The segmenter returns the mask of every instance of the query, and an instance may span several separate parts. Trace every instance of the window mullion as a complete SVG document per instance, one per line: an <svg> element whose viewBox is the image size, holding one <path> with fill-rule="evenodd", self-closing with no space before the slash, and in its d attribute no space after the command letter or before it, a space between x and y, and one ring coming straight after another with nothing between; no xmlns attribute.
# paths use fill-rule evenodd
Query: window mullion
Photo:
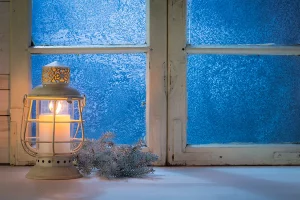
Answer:
<svg viewBox="0 0 300 200"><path fill-rule="evenodd" d="M10 54L10 88L11 86L10 95L10 115L11 119L10 138L10 165L27 165L32 162L33 162L33 158L25 153L21 147L19 141L20 132L21 128L22 110L23 105L22 98L23 100L23 95L29 92L31 87L30 57L29 53L25 49L30 45L31 39L31 0L25 0L21 1L11 1L11 41L10 45L11 49Z"/></svg>
<svg viewBox="0 0 300 200"><path fill-rule="evenodd" d="M100 45L98 46L39 46L29 47L28 50L31 54L91 54L110 53L144 53L148 52L149 48L147 45Z"/></svg>
<svg viewBox="0 0 300 200"><path fill-rule="evenodd" d="M189 54L222 54L243 55L300 55L300 47L298 46L285 46L263 45L204 45L192 46L188 45L186 48L186 52Z"/></svg>
<svg viewBox="0 0 300 200"><path fill-rule="evenodd" d="M147 56L147 124L147 143L149 150L159 156L159 160L156 164L163 165L166 163L167 139L167 101L166 86L167 76L166 78L167 70L167 4L167 0L147 0L147 42L150 46Z"/></svg>
<svg viewBox="0 0 300 200"><path fill-rule="evenodd" d="M184 164L184 161L178 160L178 156L184 152L186 144L186 124L187 118L186 85L186 53L185 49L186 45L186 6L187 0L180 1L170 0L168 2L168 161L170 164L179 165Z"/></svg>

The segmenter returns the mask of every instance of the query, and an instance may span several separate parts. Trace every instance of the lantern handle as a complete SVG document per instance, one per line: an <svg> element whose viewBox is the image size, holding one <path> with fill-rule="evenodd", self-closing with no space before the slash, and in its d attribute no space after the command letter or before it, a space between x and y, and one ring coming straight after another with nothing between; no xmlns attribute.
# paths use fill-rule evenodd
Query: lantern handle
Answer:
<svg viewBox="0 0 300 200"><path fill-rule="evenodd" d="M87 96L83 95L82 106L83 107L87 106L86 105L86 97Z"/></svg>
<svg viewBox="0 0 300 200"><path fill-rule="evenodd" d="M22 117L20 133L20 140L23 150L29 154L30 156L35 157L37 154L36 150L31 147L26 144L28 144L26 140L25 142L25 137L27 124L25 124L25 129L23 126L23 125L25 121L24 116L25 118L25 109L27 102L27 94L25 94L23 98L23 104L24 104L23 106ZM28 114L30 113L27 113L27 115L26 119L28 118ZM32 102L31 101L30 107L32 106ZM24 128L24 130L22 129Z"/></svg>

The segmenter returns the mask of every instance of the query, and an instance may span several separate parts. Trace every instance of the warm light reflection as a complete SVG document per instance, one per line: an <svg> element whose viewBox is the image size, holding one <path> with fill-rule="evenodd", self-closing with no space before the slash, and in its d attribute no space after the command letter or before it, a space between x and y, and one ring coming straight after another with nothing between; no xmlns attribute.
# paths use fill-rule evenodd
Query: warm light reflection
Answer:
<svg viewBox="0 0 300 200"><path fill-rule="evenodd" d="M61 101L57 101L56 110L56 114L57 114L61 111L62 107L62 105ZM54 106L54 101L50 101L49 105L49 109L53 114Z"/></svg>

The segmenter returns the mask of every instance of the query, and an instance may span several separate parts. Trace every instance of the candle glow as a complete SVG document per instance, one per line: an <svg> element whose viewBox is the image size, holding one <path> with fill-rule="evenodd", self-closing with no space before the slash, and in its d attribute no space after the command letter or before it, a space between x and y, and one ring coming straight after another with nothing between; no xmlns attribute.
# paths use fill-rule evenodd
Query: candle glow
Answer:
<svg viewBox="0 0 300 200"><path fill-rule="evenodd" d="M60 113L61 109L62 109L62 105L61 101L58 101L56 107L56 114ZM54 108L54 104L53 101L50 101L49 106L48 106L50 111L53 113Z"/></svg>

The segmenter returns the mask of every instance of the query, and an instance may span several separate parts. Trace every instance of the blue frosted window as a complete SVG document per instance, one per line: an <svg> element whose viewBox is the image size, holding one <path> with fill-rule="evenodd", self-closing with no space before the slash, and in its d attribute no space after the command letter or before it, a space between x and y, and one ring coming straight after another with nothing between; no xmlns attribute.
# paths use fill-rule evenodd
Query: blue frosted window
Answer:
<svg viewBox="0 0 300 200"><path fill-rule="evenodd" d="M146 40L146 0L133 0L135 1L125 0L120 1L114 0L32 0L32 38L35 45L63 45L70 46L89 45L112 44L144 44Z"/></svg>
<svg viewBox="0 0 300 200"><path fill-rule="evenodd" d="M43 66L54 61L58 61L70 67L71 69L71 85L87 96L87 104L84 111L86 137L90 138L98 138L103 133L110 130L116 134L115 142L125 144L131 144L137 142L139 138L144 138L146 133L145 122L145 107L143 103L146 99L146 85L145 81L146 65L146 55L142 53L140 54L126 54L76 55L32 55L32 78L33 88L41 83L41 70Z"/></svg>
<svg viewBox="0 0 300 200"><path fill-rule="evenodd" d="M188 0L187 13L188 13L187 24L187 33L188 43L193 45L208 44L253 44L270 43L290 45L300 43L300 36L299 32L300 28L300 0Z"/></svg>
<svg viewBox="0 0 300 200"><path fill-rule="evenodd" d="M188 55L187 77L188 116L187 131L187 144L235 143L254 143L259 144L282 143L291 143L300 142L300 57L294 56L248 56L226 55Z"/></svg>

